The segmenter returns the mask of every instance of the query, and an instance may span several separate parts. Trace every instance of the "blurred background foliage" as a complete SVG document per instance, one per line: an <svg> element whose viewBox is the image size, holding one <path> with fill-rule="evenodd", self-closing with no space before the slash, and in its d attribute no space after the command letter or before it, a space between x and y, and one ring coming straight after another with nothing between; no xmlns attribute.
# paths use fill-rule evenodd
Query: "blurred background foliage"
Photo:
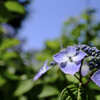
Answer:
<svg viewBox="0 0 100 100"><path fill-rule="evenodd" d="M31 2L28 0L24 0L22 3L22 0L0 0L0 99L5 100L58 100L58 96L61 91L65 87L69 84L77 84L78 82L75 78L69 75L66 75L61 72L57 66L53 68L44 75L38 80L34 82L33 81L33 76L37 73L39 69L42 65L45 60L47 59L52 60L53 53L54 54L60 51L61 47L62 44L64 48L65 47L75 44L82 44L95 45L99 50L100 48L100 22L96 20L95 16L96 10L91 8L85 10L80 16L68 18L70 19L66 21L65 20L62 31L62 35L60 37L53 40L47 40L45 43L45 48L42 49L44 50L36 50L24 51L22 48L23 44L23 40L19 40L17 37L18 34L17 31L21 26L21 22L24 20L28 13L26 6ZM89 100L100 100L100 88L93 83L91 83L93 82L89 83L88 88Z"/></svg>

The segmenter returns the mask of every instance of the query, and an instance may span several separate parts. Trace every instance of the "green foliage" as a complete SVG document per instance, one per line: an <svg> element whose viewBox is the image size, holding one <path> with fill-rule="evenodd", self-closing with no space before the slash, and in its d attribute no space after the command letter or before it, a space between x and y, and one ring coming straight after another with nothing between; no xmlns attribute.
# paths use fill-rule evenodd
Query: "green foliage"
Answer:
<svg viewBox="0 0 100 100"><path fill-rule="evenodd" d="M86 91L87 91L86 88L82 87L82 85L77 86L77 85L72 84L70 85L69 85L65 88L63 89L59 97L59 100L88 100L88 95Z"/></svg>
<svg viewBox="0 0 100 100"><path fill-rule="evenodd" d="M24 5L17 0L12 0L14 1L9 0L3 1L5 0L1 1L0 2L0 98L2 98L2 100L27 100L27 97L22 94L24 94L32 89L33 85L33 82L30 75L34 74L33 73L32 67L30 66L25 65L24 59L22 59L21 52L20 53L21 48L20 45L21 41L20 41L16 38L15 34L17 34L15 28L19 26L22 20L22 19L19 18L25 17L26 11L25 7L27 4L27 3L25 4ZM14 26L11 28L14 28L15 32L16 33L10 33L11 26ZM1 26L4 24L6 26ZM23 2L24 3L27 1L27 0ZM6 29L6 34L5 32Z"/></svg>
<svg viewBox="0 0 100 100"><path fill-rule="evenodd" d="M68 86L62 90L62 91L59 97L59 100L77 100L76 96L77 98L77 93L78 91L77 86L73 85L70 85Z"/></svg>
<svg viewBox="0 0 100 100"><path fill-rule="evenodd" d="M13 27L18 28L20 25L21 21L25 18L27 11L25 8L27 4L28 4L30 0L26 0L22 2L24 3L22 3L18 0L5 0L7 1L3 0L1 1L0 2L0 23L8 23L12 25Z"/></svg>

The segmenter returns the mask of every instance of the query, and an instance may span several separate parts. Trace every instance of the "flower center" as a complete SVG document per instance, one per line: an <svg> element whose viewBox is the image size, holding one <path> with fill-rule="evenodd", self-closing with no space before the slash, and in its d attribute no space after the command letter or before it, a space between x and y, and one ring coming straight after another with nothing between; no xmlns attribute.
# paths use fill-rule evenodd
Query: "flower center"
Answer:
<svg viewBox="0 0 100 100"><path fill-rule="evenodd" d="M69 57L69 61L72 62L73 62L72 57Z"/></svg>
<svg viewBox="0 0 100 100"><path fill-rule="evenodd" d="M65 68L67 63L68 62L63 62L59 65L63 68Z"/></svg>

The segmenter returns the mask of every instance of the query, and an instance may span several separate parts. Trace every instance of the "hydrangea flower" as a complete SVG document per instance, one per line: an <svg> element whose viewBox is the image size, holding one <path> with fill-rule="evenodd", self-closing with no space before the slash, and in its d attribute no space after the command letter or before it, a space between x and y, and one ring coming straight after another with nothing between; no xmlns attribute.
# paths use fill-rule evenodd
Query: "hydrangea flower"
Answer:
<svg viewBox="0 0 100 100"><path fill-rule="evenodd" d="M37 80L39 78L46 72L50 69L51 69L51 66L54 66L57 64L60 68L65 74L69 74L73 75L80 70L80 66L81 68L81 74L82 76L86 76L90 70L95 69L93 68L97 68L99 70L97 71L92 75L91 80L99 86L100 86L100 66L99 68L100 62L100 50L99 50L94 47L92 47L92 48L86 45L79 45L77 46L69 46L65 49L62 50L58 53L53 56L53 60L55 60L49 64L50 66L48 66L48 62L47 59L44 63L44 64L38 73L35 75L34 80ZM84 58L86 57L91 57L93 58L89 60L89 62ZM83 63L82 64L83 59L85 59Z"/></svg>
<svg viewBox="0 0 100 100"><path fill-rule="evenodd" d="M100 70L96 71L92 76L91 79L95 84L96 82L96 85L100 86Z"/></svg>
<svg viewBox="0 0 100 100"><path fill-rule="evenodd" d="M53 56L54 61L58 64L60 68L65 74L69 74L73 75L77 72L79 71L81 65L81 61L83 60L86 55L86 53L82 52L84 51L79 50L78 51L76 46L69 46L69 47L65 49L60 51L60 52Z"/></svg>
<svg viewBox="0 0 100 100"><path fill-rule="evenodd" d="M87 53L91 59L87 62L89 63L85 62L82 66L81 72L82 76L86 76L91 69L91 71L95 68L98 70L90 77L93 82L97 84L96 85L100 86L100 66L99 68L100 64L100 50L99 50L95 47L90 47L86 45L80 45L80 47L83 51Z"/></svg>
<svg viewBox="0 0 100 100"><path fill-rule="evenodd" d="M39 71L35 76L33 80L36 80L41 77L44 73L48 71L51 67L47 66L48 62L48 61L47 59L44 63L44 64Z"/></svg>
<svg viewBox="0 0 100 100"><path fill-rule="evenodd" d="M76 46L71 46L67 47L67 48L62 50L58 53L53 56L53 59L55 63L53 64L57 63L55 64L58 64L60 68L65 74L69 74L73 75L77 72L78 72L81 66L81 62L87 54L80 50L79 49L78 51ZM47 65L48 63L48 61L45 61L44 65L42 67L39 72L35 75L34 80L36 80L41 77L44 73L48 71L51 67Z"/></svg>

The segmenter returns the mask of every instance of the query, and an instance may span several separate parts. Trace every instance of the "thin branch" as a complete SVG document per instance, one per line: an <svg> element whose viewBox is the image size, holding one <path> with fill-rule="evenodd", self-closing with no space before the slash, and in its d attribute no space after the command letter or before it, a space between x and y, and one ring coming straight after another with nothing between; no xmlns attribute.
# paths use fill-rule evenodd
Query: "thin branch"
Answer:
<svg viewBox="0 0 100 100"><path fill-rule="evenodd" d="M94 72L93 70L90 74L90 75L87 81L84 85L89 85L87 84L91 81L91 77L94 73Z"/></svg>
<svg viewBox="0 0 100 100"><path fill-rule="evenodd" d="M82 61L79 72L80 77L80 81L82 84L82 77L81 72L83 63L83 59Z"/></svg>
<svg viewBox="0 0 100 100"><path fill-rule="evenodd" d="M80 79L76 74L74 75L76 79L80 82Z"/></svg>

